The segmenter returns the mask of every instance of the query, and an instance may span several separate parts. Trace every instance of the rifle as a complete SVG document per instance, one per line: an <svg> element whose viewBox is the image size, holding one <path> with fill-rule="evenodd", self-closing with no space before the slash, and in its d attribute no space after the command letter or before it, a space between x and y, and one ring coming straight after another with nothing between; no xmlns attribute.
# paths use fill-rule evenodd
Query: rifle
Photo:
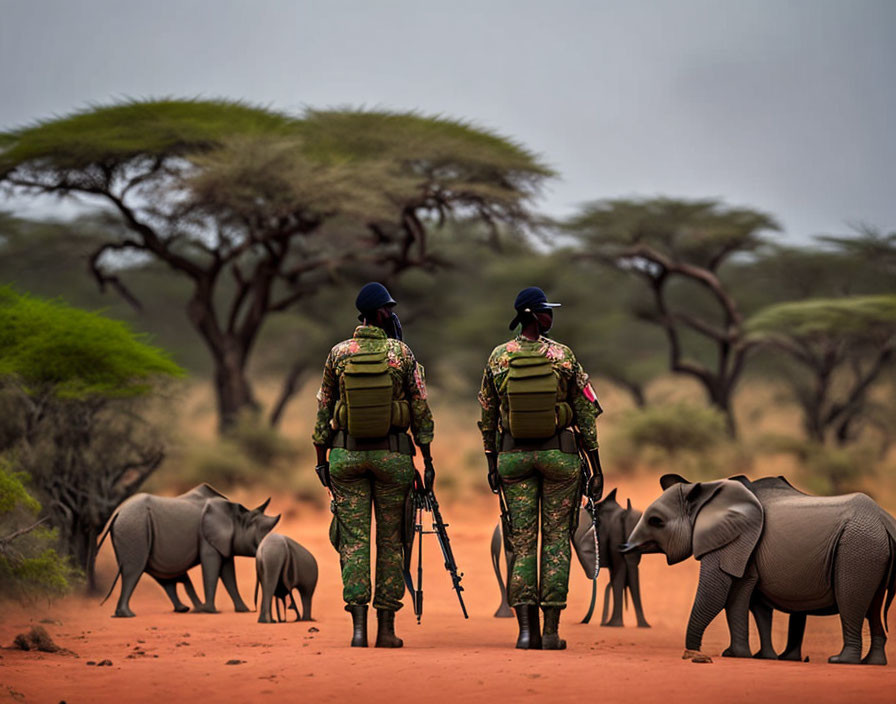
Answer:
<svg viewBox="0 0 896 704"><path fill-rule="evenodd" d="M412 490L414 494L416 516L414 529L418 536L417 584L415 589L411 580L409 571L405 573L405 580L413 596L415 614L419 625L423 611L423 598L422 581L423 577L422 558L423 534L436 534L445 562L445 567L451 576L453 588L457 594L464 617L469 618L462 595L463 588L461 581L463 574L459 572L451 547L447 531L447 525L442 518L439 505L434 493L431 489L427 491L418 471L415 476L414 486ZM429 511L432 515L432 530L425 530L423 524L423 511Z"/></svg>

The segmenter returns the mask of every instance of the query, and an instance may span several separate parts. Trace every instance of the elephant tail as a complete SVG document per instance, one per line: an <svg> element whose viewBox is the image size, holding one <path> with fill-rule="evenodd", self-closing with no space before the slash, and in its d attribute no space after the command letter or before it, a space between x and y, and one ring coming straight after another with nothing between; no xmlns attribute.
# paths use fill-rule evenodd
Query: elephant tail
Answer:
<svg viewBox="0 0 896 704"><path fill-rule="evenodd" d="M118 512L117 509L111 518L108 523L103 533L100 538L99 542L97 546L96 550L97 554L106 538L111 532L114 524L118 516Z"/></svg>
<svg viewBox="0 0 896 704"><path fill-rule="evenodd" d="M100 603L100 607L106 602L111 595L119 578L121 575L121 567L119 566L118 570L114 579L107 594Z"/></svg>
<svg viewBox="0 0 896 704"><path fill-rule="evenodd" d="M111 532L118 515L118 511L113 515L108 524L100 539L95 552L98 554L101 547L105 539ZM107 594L100 603L100 607L106 602L111 595L119 578L121 575L121 567L119 563L118 570Z"/></svg>

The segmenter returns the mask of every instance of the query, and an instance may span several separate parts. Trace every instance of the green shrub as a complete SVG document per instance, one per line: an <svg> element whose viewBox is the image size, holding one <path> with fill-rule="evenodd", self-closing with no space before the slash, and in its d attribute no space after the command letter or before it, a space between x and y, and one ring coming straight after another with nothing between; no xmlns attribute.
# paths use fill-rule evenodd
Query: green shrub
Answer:
<svg viewBox="0 0 896 704"><path fill-rule="evenodd" d="M0 459L0 598L10 598L23 602L27 602L43 597L49 598L62 596L68 593L79 574L71 565L68 559L56 553L57 531L38 525L37 517L41 505L27 492L24 483L28 475L11 471L8 461Z"/></svg>
<svg viewBox="0 0 896 704"><path fill-rule="evenodd" d="M725 439L725 420L722 413L713 408L682 402L672 404L648 406L642 409L629 411L623 419L623 433L636 448L654 448L660 450L673 457L682 452L704 453L712 449Z"/></svg>

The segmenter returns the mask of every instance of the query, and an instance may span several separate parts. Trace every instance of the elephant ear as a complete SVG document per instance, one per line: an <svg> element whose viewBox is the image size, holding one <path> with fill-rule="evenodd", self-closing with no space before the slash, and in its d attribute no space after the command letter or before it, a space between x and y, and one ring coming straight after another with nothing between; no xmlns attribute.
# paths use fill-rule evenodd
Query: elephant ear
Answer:
<svg viewBox="0 0 896 704"><path fill-rule="evenodd" d="M680 483L683 484L689 484L689 481L680 475L672 473L661 476L660 481L661 487L664 491L670 487Z"/></svg>
<svg viewBox="0 0 896 704"><path fill-rule="evenodd" d="M233 547L235 512L239 505L220 499L208 500L203 509L200 520L200 532L202 537L226 559L232 555Z"/></svg>
<svg viewBox="0 0 896 704"><path fill-rule="evenodd" d="M698 560L710 552L719 550L722 571L737 578L742 577L762 532L764 521L764 513L761 505L753 493L739 482L726 480L702 484L695 484L686 497L689 506L693 506L696 514L693 533L693 553Z"/></svg>
<svg viewBox="0 0 896 704"><path fill-rule="evenodd" d="M588 579L592 579L595 572L595 563L597 558L595 549L594 528L591 516L585 509L580 509L580 513L578 526L572 537L572 543L578 559Z"/></svg>
<svg viewBox="0 0 896 704"><path fill-rule="evenodd" d="M612 504L618 504L616 497L617 493L617 489L615 486L599 503L600 507L601 506Z"/></svg>

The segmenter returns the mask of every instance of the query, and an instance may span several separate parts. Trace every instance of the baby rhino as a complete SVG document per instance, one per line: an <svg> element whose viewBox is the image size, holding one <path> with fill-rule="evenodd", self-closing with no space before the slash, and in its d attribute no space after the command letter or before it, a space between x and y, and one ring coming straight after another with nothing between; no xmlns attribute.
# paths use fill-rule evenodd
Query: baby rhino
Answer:
<svg viewBox="0 0 896 704"><path fill-rule="evenodd" d="M274 598L278 599L276 606L277 620L282 621L280 614L280 602L283 602L284 618L286 611L286 596L290 598L291 606L296 613L296 620L311 621L311 601L318 579L318 565L312 554L305 548L294 540L281 534L270 533L259 544L256 554L256 567L257 579L255 591L255 601L257 606L259 584L262 590L262 599L258 619L258 623L273 623L271 604ZM298 589L301 597L303 611L300 615L292 593L292 589Z"/></svg>

